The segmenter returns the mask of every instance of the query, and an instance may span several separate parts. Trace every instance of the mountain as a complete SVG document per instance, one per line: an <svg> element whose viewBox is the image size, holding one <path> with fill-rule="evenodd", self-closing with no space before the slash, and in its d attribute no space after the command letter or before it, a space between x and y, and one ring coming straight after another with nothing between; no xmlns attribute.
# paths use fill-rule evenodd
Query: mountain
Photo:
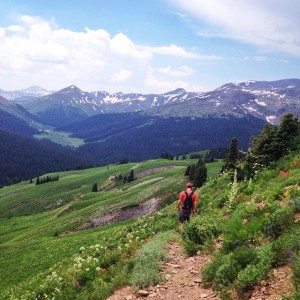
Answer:
<svg viewBox="0 0 300 300"><path fill-rule="evenodd" d="M50 94L54 91L48 91L45 89L41 87L37 86L33 86L26 89L24 89L13 91L5 91L0 89L0 96L4 97L9 100L21 101L36 97L39 97Z"/></svg>
<svg viewBox="0 0 300 300"><path fill-rule="evenodd" d="M27 101L19 102L24 108L37 117L40 121L50 125L57 126L65 125L77 121L85 119L87 117L98 114L109 113L119 113L140 111L144 111L156 107L160 107L172 103L185 100L193 97L198 93L189 93L182 89L178 89L172 92L160 95L154 94L147 95L139 94L124 94L122 93L110 94L106 92L94 92L90 93L82 91L77 87L72 85L57 92L41 97L31 99Z"/></svg>
<svg viewBox="0 0 300 300"><path fill-rule="evenodd" d="M193 98L187 101L165 106L158 109L152 110L151 114L163 116L184 116L188 115L193 116L224 116L232 115L237 117L245 115L250 115L266 121L272 124L278 124L282 116L287 112L291 112L296 115L300 115L300 79L288 79L270 82L264 81L250 81L237 84L231 83L224 85L211 92L199 94Z"/></svg>
<svg viewBox="0 0 300 300"><path fill-rule="evenodd" d="M51 125L55 126L64 125L76 121L81 120L89 116L94 114L103 112L100 104L95 100L89 96L89 94L84 92L75 86L73 85L59 91L42 97L34 98L25 102L19 103L32 114L36 116L39 121Z"/></svg>
<svg viewBox="0 0 300 300"><path fill-rule="evenodd" d="M300 114L300 79L286 79L276 81L250 81L239 83L228 83L212 91L200 93L192 92L188 92L183 89L179 89L163 94L144 94L132 93L128 94L120 93L110 94L104 91L92 92L85 92L74 86L70 86L57 92L40 97L36 97L26 101L18 102L27 110L38 118L41 122L55 126L60 126L84 119L95 114L146 111L147 113L165 117L166 116L181 117L185 116L206 117L212 116L217 117L233 116L238 117L246 115L251 115L273 124L277 124L285 112L292 112L296 115Z"/></svg>
<svg viewBox="0 0 300 300"><path fill-rule="evenodd" d="M0 97L0 129L5 130L12 131L18 133L24 133L31 134L37 133L37 128L42 128L43 126L36 121L34 116L32 115L26 110L21 106L12 102L1 96Z"/></svg>

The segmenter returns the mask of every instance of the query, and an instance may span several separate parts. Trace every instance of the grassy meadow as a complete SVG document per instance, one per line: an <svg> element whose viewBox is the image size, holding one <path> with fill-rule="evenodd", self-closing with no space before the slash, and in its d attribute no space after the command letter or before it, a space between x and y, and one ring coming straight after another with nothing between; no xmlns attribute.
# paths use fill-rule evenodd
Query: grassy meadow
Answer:
<svg viewBox="0 0 300 300"><path fill-rule="evenodd" d="M228 174L219 174L223 161L207 164L209 180L197 191L200 195L199 213L178 233L176 203L178 194L184 187L187 179L184 175L187 166L197 160L170 160L160 159L122 165L111 165L104 167L47 175L59 175L59 180L39 185L25 182L0 189L0 299L105 299L118 287L128 284L141 288L163 281L159 272L161 261L166 259L166 247L169 241L179 236L187 254L193 255L198 251L209 252L212 256L210 263L201 272L204 285L212 285L222 299L250 299L252 290L270 277L277 268L283 268L292 273L290 293L281 297L286 300L298 300L300 296L300 153L294 152L274 163L271 168L263 168L251 179L238 182ZM162 199L161 209L154 214L113 224L81 230L75 230L81 225L115 210L133 207L155 198ZM125 185L118 177L128 174L133 169L137 179ZM94 182L98 185L99 192L91 192Z"/></svg>
<svg viewBox="0 0 300 300"><path fill-rule="evenodd" d="M37 297L36 292L45 281L51 270L62 268L69 270L70 262L82 247L88 248L94 245L105 255L107 247L112 248L111 253L120 257L120 253L115 254L116 247L121 247L129 241L123 236L140 221L136 219L125 221L115 224L76 231L78 226L88 222L93 218L98 217L112 211L126 207L134 206L153 198L161 198L166 203L171 203L175 201L180 190L184 188L186 180L183 175L188 164L195 163L195 160L169 160L160 159L137 163L130 163L122 165L111 165L103 167L49 174L43 176L59 175L60 180L37 185L28 181L0 189L0 283L3 299L19 299L22 294L25 300ZM154 235L163 229L173 229L176 225L176 213L169 207L169 211L156 216L160 222L147 229L143 228L136 238L144 240ZM120 175L128 175L131 168L138 177L135 181L125 184L120 180L114 179ZM208 164L209 175L216 175L222 163L222 161ZM122 265L132 251L129 246L124 253L124 259L112 265ZM92 193L92 187L95 182L100 191ZM106 293L111 291L113 284L111 284ZM74 289L78 288L75 278ZM150 216L141 219L155 218ZM136 246L143 244L139 241ZM110 263L100 262L105 265ZM66 294L61 299L66 299ZM72 295L69 290L67 294Z"/></svg>

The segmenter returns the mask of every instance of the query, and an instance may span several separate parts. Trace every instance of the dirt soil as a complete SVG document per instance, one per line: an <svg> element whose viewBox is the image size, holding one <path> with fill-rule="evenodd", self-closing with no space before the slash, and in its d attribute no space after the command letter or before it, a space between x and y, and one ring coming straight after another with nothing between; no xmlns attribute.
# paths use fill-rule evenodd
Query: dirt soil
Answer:
<svg viewBox="0 0 300 300"><path fill-rule="evenodd" d="M164 282L158 285L141 290L135 290L129 286L116 291L113 295L112 295L106 300L125 300L148 299L158 300L165 299L163 300L186 299L190 300L207 299L218 300L220 299L216 292L210 288L205 288L201 287L202 280L200 272L204 265L208 263L210 259L208 255L204 254L200 254L189 258L184 252L182 246L175 242L169 244L168 250L169 260L163 264L162 269L165 278Z"/></svg>
<svg viewBox="0 0 300 300"><path fill-rule="evenodd" d="M163 263L162 270L165 280L161 284L141 290L137 290L128 286L114 292L107 300L135 300L139 299L168 300L174 300L178 299L187 300L199 300L203 299L212 300L217 300L221 299L215 291L211 288L205 288L202 286L201 271L206 264L210 261L210 256L206 254L200 253L192 257L188 257L184 252L181 245L177 242L169 243L168 250L168 254L169 260ZM253 291L249 292L248 296L244 295L243 296L232 293L232 299L237 300L245 299L256 300L279 300L283 299L282 295L287 296L291 296L293 292L293 287L291 278L292 274L291 270L289 266L285 266L274 270L268 280L263 280L259 286L255 287Z"/></svg>

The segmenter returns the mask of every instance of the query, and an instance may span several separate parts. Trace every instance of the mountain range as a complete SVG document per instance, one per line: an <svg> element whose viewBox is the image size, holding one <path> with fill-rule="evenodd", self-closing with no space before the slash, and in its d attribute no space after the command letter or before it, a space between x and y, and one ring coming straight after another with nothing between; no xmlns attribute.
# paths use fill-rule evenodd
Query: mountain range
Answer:
<svg viewBox="0 0 300 300"><path fill-rule="evenodd" d="M285 79L276 81L250 81L239 83L228 83L212 91L200 93L186 91L182 88L162 94L144 94L132 93L128 94L120 93L111 94L103 91L91 92L86 92L73 85L56 92L51 92L39 87L35 87L18 91L9 92L0 90L0 95L21 106L43 123L55 126L59 126L78 121L97 114L133 112L144 111L151 115L170 116L193 116L197 117L233 115L237 116L250 115L277 125L283 114L290 111L296 115L300 114L300 79Z"/></svg>
<svg viewBox="0 0 300 300"><path fill-rule="evenodd" d="M126 159L130 161L144 160L158 157L161 153L168 152L174 155L195 151L220 147L228 147L233 136L237 138L241 149L248 150L250 137L259 134L266 122L277 125L284 114L290 112L299 117L300 112L300 79L285 79L276 81L250 81L238 83L228 83L212 91L199 93L186 91L180 88L163 94L117 93L112 94L103 91L89 92L84 91L73 85L55 92L46 90L37 86L26 89L11 92L0 90L0 130L23 136L51 138L57 134L69 134L71 138L80 138L84 144L75 149L77 156L84 158L79 162L80 166L94 163L102 165L116 162ZM10 144L22 150L23 146L17 146L15 136ZM28 143L32 145L32 139L28 139ZM70 169L74 167L73 159ZM41 141L34 146L39 147Z"/></svg>

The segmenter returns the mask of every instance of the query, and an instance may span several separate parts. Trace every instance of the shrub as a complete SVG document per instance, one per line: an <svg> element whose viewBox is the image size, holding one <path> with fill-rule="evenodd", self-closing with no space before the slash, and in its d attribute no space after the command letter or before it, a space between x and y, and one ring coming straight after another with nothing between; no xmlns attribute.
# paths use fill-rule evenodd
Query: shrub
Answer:
<svg viewBox="0 0 300 300"><path fill-rule="evenodd" d="M216 238L222 231L222 222L219 213L214 210L206 214L202 214L191 220L184 228L182 236L183 236L183 240L186 251L191 253L198 250L200 246L204 246Z"/></svg>
<svg viewBox="0 0 300 300"><path fill-rule="evenodd" d="M276 265L279 266L287 264L293 257L294 254L300 251L300 229L296 230L291 233L287 233L281 236L276 240L274 241L272 245L275 256Z"/></svg>
<svg viewBox="0 0 300 300"><path fill-rule="evenodd" d="M265 278L271 269L274 262L275 255L270 244L269 244L264 247L257 250L257 259L252 263L248 265L238 274L237 278L234 283L235 288L239 290L247 290L258 284L264 278Z"/></svg>
<svg viewBox="0 0 300 300"><path fill-rule="evenodd" d="M300 295L300 256L300 252L297 252L299 253L294 255L294 260L292 262L293 279L293 283L296 291L297 291L299 297ZM299 298L296 299L300 299L300 296Z"/></svg>
<svg viewBox="0 0 300 300"><path fill-rule="evenodd" d="M278 237L289 229L290 229L294 222L294 208L290 206L286 207L279 208L270 215L268 223L265 229L265 234L269 237L273 239L277 239Z"/></svg>

